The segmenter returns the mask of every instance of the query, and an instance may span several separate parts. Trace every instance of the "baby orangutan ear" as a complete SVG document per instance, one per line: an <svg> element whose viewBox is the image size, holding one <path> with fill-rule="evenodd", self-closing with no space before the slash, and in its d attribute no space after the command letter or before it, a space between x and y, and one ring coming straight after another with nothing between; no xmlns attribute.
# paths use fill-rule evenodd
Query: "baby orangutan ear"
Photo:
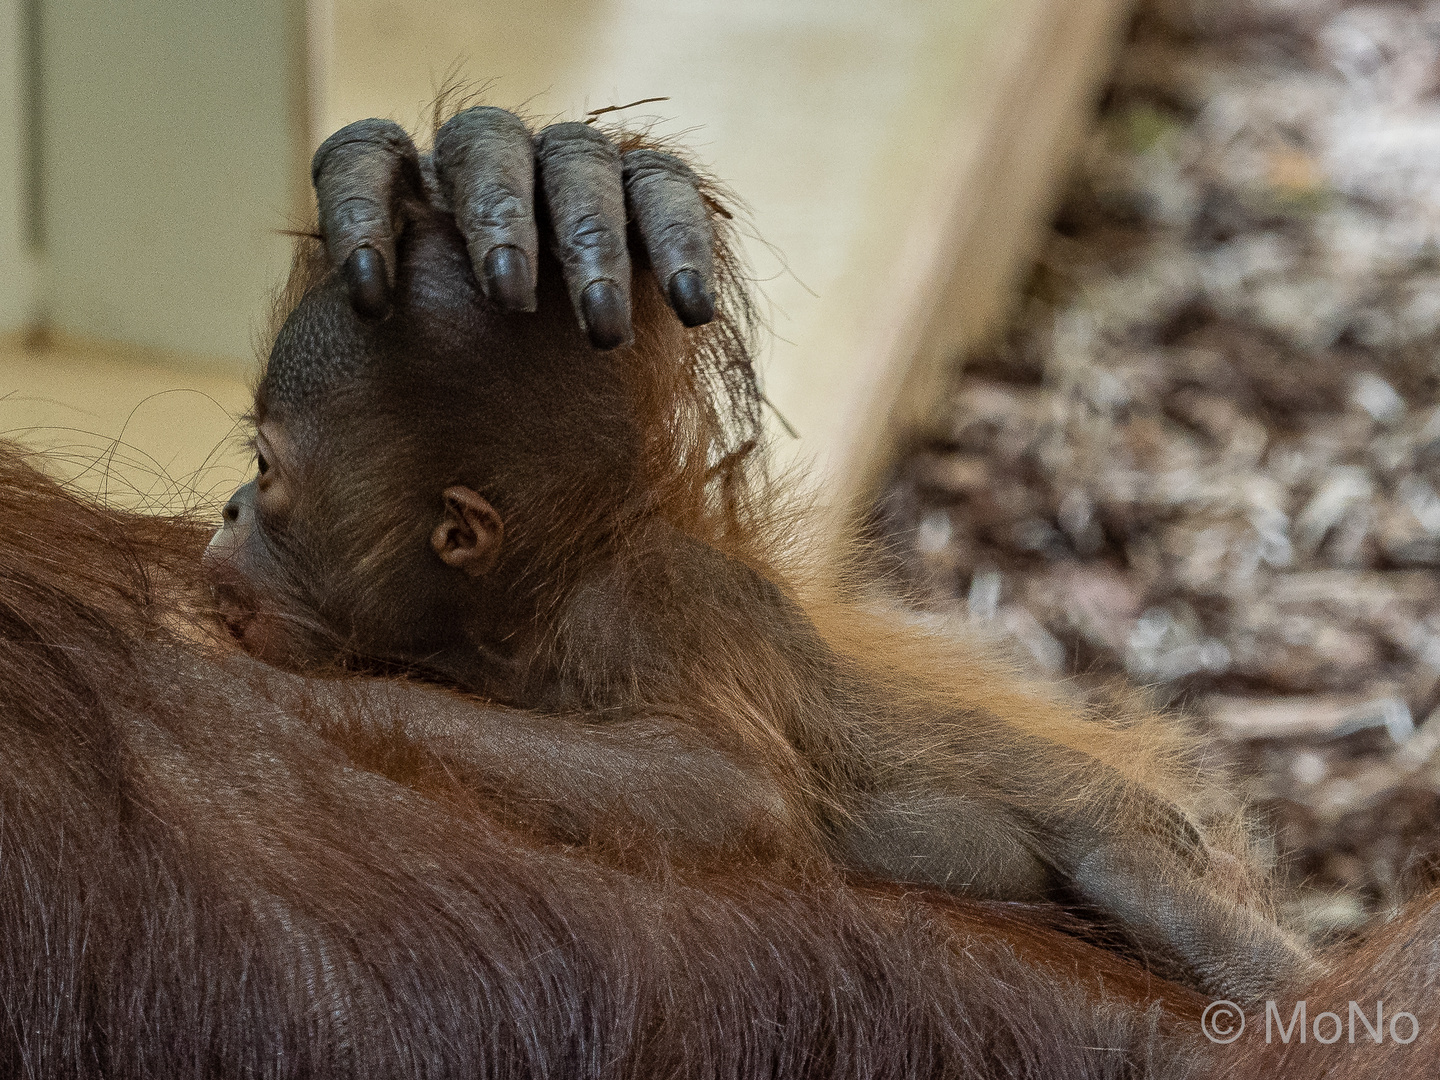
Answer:
<svg viewBox="0 0 1440 1080"><path fill-rule="evenodd" d="M470 488L452 485L442 493L445 511L431 538L432 547L446 564L474 578L488 573L498 563L503 537L503 524L499 515L490 503Z"/></svg>

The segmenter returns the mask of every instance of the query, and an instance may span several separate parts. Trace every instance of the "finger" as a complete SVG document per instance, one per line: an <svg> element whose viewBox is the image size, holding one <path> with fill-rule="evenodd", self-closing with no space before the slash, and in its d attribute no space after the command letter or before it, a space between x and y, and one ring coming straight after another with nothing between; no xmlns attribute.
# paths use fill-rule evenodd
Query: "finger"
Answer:
<svg viewBox="0 0 1440 1080"><path fill-rule="evenodd" d="M607 349L631 342L630 273L621 162L617 148L602 134L584 123L562 123L545 128L537 138L536 155L542 186L552 225L554 250L563 267L566 283L578 316L595 348Z"/></svg>
<svg viewBox="0 0 1440 1080"><path fill-rule="evenodd" d="M671 155L648 149L635 149L623 155L623 174L627 203L639 229L655 273L677 315L686 326L692 327L711 322L715 313L714 291L713 232L707 211L700 194L698 177L683 161Z"/></svg>
<svg viewBox="0 0 1440 1080"><path fill-rule="evenodd" d="M435 135L434 158L440 190L452 208L467 244L473 267L487 298L509 311L535 311L538 267L538 239L534 203L534 164L530 132L516 115L498 108L481 106L465 110L448 120Z"/></svg>
<svg viewBox="0 0 1440 1080"><path fill-rule="evenodd" d="M353 308L365 318L382 319L388 314L396 269L396 239L403 223L397 206L402 198L419 191L418 155L407 133L392 121L370 119L352 123L324 140L312 159L312 175L319 207L320 226L331 264L342 269Z"/></svg>

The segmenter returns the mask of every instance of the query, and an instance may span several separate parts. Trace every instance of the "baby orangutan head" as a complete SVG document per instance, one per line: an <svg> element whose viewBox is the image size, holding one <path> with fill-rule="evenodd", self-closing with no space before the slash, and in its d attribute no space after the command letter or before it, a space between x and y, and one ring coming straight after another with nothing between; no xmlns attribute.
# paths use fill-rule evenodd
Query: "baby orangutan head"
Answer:
<svg viewBox="0 0 1440 1080"><path fill-rule="evenodd" d="M281 328L256 395L254 411L257 475L233 495L204 558L223 620L249 652L289 666L315 666L354 658L446 670L454 653L501 648L533 621L562 564L607 532L606 522L637 493L642 449L632 379L623 369L637 350L596 351L575 322L555 268L541 266L538 314L508 314L486 300L472 275L463 239L443 214L410 226L397 275L391 316L377 323L356 315L339 275L325 275L318 259L296 270L304 293Z"/></svg>

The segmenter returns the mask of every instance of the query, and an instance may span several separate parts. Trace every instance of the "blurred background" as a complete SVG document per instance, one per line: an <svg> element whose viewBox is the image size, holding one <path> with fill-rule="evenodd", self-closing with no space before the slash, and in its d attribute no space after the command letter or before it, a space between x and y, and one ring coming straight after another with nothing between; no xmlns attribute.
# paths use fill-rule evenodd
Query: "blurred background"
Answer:
<svg viewBox="0 0 1440 1080"><path fill-rule="evenodd" d="M1126 684L1195 726L1261 807L1289 918L1314 936L1342 936L1388 914L1440 873L1440 102L1440 3L1435 0L562 0L524 5L454 0L0 1L0 431L49 450L48 464L123 505L213 513L251 463L235 437L272 291L287 268L286 229L310 225L309 154L327 134L353 119L386 115L428 138L431 104L442 85L465 85L541 124L651 97L621 117L683 138L746 202L747 254L772 332L760 365L782 456L803 464L823 508L822 536L842 540L860 523L888 556L889 580L941 627L1001 639L1028 668L1093 701Z"/></svg>
<svg viewBox="0 0 1440 1080"><path fill-rule="evenodd" d="M830 505L852 506L880 475L879 456L915 355L954 353L952 338L993 321L1035 242L1059 162L1069 158L1120 20L1117 0L909 0L560 0L523 4L462 0L132 0L98 5L77 0L0 0L0 430L67 451L83 482L151 507L228 491L239 458L225 440L244 399L269 293L288 267L286 230L310 222L309 154L327 134L355 118L390 116L428 139L431 104L444 84L483 88L485 101L520 110L537 125L644 98L665 98L620 114L625 121L680 135L748 204L749 255L775 336L761 365L768 395L800 437L782 439L782 452L813 464ZM944 349L919 342L936 320L949 321ZM950 280L957 250L973 251L964 279Z"/></svg>
<svg viewBox="0 0 1440 1080"><path fill-rule="evenodd" d="M1146 0L1136 8L1065 193L1005 331L954 367L942 407L892 474L876 512L876 529L898 553L913 597L948 625L982 627L1008 641L1026 664L1094 700L1127 681L1200 728L1211 751L1235 765L1268 823L1290 918L1314 936L1347 935L1436 882L1440 856L1440 179L1440 4L1418 0Z"/></svg>

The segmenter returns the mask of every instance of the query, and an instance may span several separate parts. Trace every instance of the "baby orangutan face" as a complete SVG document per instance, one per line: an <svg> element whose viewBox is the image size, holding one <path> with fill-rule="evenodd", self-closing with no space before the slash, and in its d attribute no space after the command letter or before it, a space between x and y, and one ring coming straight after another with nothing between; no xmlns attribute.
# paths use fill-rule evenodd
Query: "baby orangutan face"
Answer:
<svg viewBox="0 0 1440 1080"><path fill-rule="evenodd" d="M223 509L222 522L207 547L202 561L214 593L218 612L227 630L249 653L275 663L292 653L295 643L287 640L283 620L267 595L274 590L265 572L270 560L264 532L257 519L264 514L273 530L288 518L298 481L290 474L295 467L292 448L279 425L261 425L254 438L257 475L234 493Z"/></svg>
<svg viewBox="0 0 1440 1080"><path fill-rule="evenodd" d="M284 424L273 418L260 423L255 436L256 476L237 490L223 509L223 518L202 559L214 591L218 614L231 635L251 654L272 663L303 666L334 657L339 643L306 613L315 613L314 601L296 594L314 592L293 579L298 552L339 548L326 539L319 503L334 500L306 499L305 484L324 485L325 463L301 452L302 441L291 438ZM489 502L471 488L456 483L438 492L437 507L427 544L440 565L471 580L492 572L499 561L505 528L499 514Z"/></svg>

